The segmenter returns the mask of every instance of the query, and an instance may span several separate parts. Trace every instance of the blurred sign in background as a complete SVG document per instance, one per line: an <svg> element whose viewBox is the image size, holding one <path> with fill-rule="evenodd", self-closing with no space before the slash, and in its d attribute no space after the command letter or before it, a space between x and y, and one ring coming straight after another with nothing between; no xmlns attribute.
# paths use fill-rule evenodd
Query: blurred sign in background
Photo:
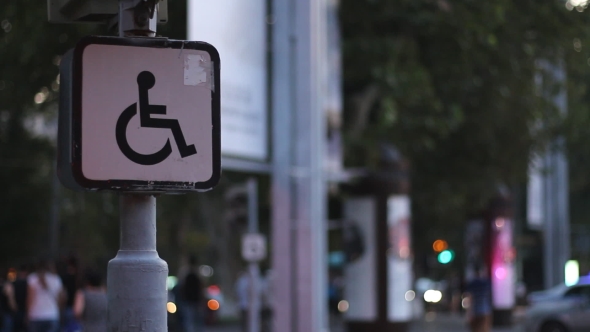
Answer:
<svg viewBox="0 0 590 332"><path fill-rule="evenodd" d="M224 68L221 74L221 84L223 88L221 96L221 149L223 155L265 161L268 155L267 86L267 43L266 24L267 12L265 0L230 0L204 1L190 0L188 4L188 40L206 41L217 46Z"/></svg>

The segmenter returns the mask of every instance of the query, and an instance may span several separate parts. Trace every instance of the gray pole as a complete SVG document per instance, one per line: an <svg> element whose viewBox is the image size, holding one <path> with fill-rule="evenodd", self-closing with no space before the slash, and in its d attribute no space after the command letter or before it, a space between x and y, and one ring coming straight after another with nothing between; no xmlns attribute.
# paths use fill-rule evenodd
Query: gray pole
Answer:
<svg viewBox="0 0 590 332"><path fill-rule="evenodd" d="M273 89L273 167L272 197L273 253L272 261L273 267L274 331L289 332L318 332L327 330L326 277L325 176L323 170L325 135L325 114L322 100L325 86L322 81L323 57L326 41L326 2L314 0L273 0L273 65L272 69Z"/></svg>
<svg viewBox="0 0 590 332"><path fill-rule="evenodd" d="M544 263L545 287L549 288L565 281L565 264L570 257L570 244L569 193L568 163L565 153L565 140L562 136L550 143L549 148L544 158L544 169L547 173L544 177L544 201L545 205L544 234L545 243L544 248ZM551 79L547 82L541 82L544 95L553 102L553 103L564 116L567 111L567 94L564 86L566 81L565 70L563 60L556 64L545 61L540 62L541 67ZM555 82L563 86L555 96L551 89Z"/></svg>
<svg viewBox="0 0 590 332"><path fill-rule="evenodd" d="M248 332L260 332L260 299L259 284L260 272L258 263L254 262L249 262L250 286L250 296L248 318ZM258 184L256 178L250 178L247 182L248 204L248 232L253 234L258 233Z"/></svg>
<svg viewBox="0 0 590 332"><path fill-rule="evenodd" d="M167 291L166 282L168 274L168 267L166 262L159 258L156 248L156 200L154 196L138 194L120 194L120 249L115 258L109 262L107 276L108 316L108 331L167 331ZM155 36L155 22L157 22L157 9L151 18L147 9L158 1L153 0L145 2L141 0L119 0L119 33L120 37L139 35L144 36Z"/></svg>
<svg viewBox="0 0 590 332"><path fill-rule="evenodd" d="M294 107L294 99L292 95L294 70L292 64L296 42L292 37L294 26L290 0L272 0L272 15L274 19L272 38L272 113L272 182L271 186L272 208L271 216L272 220L272 251L273 295L273 331L290 332L294 331L293 304L294 300L293 283L293 258L294 252L293 243L292 198L290 177L292 146L291 139L292 135L291 118Z"/></svg>
<svg viewBox="0 0 590 332"><path fill-rule="evenodd" d="M50 215L49 238L49 246L51 257L57 258L59 253L59 244L60 212L60 186L58 177L56 171L53 174L51 189L51 204Z"/></svg>
<svg viewBox="0 0 590 332"><path fill-rule="evenodd" d="M553 182L555 170L552 162L554 153L552 152L551 147L544 157L544 168L547 173L544 177L544 203L545 207L544 230L543 237L544 235L544 260L545 288L550 288L556 285L557 283L555 276L555 258L554 260L555 250L554 236L555 231L554 208L554 193Z"/></svg>
<svg viewBox="0 0 590 332"><path fill-rule="evenodd" d="M555 271L557 279L556 284L561 283L565 281L565 264L571 257L570 225L569 214L569 181L568 162L565 153L566 144L565 138L561 136L556 139L555 144L554 160L555 171L554 175L555 181L555 207L554 211L555 215L554 221L557 229L555 242L557 247L555 260L556 259L557 266ZM552 68L555 79L560 85L561 89L554 99L555 104L563 116L567 116L567 94L565 86L566 82L566 74L564 61L560 60L558 64Z"/></svg>
<svg viewBox="0 0 590 332"><path fill-rule="evenodd" d="M120 248L116 257L109 262L107 280L108 306L108 331L167 331L167 312L166 308L167 298L166 280L168 275L168 267L166 262L159 258L156 248L156 198L150 195L122 194L120 198Z"/></svg>
<svg viewBox="0 0 590 332"><path fill-rule="evenodd" d="M296 327L294 332L319 332L327 330L327 280L326 245L327 239L326 224L326 198L324 164L326 135L324 100L325 95L324 68L325 49L327 34L327 26L326 1L310 0L293 0L295 50L293 59L294 93L293 125L295 129L293 147L293 164L292 173L295 207L293 211L295 224L295 259L294 268L296 298L294 320Z"/></svg>

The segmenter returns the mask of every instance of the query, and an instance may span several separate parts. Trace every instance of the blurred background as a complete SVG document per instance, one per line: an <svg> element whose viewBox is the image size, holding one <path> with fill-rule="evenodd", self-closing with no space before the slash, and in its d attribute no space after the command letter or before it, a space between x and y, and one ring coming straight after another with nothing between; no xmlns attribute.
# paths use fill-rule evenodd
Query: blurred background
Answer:
<svg viewBox="0 0 590 332"><path fill-rule="evenodd" d="M590 313L589 291L561 312L530 313L535 304L554 295L538 292L558 286L563 296L590 276L590 17L585 0L516 1L430 0L322 0L324 28L311 32L323 35L322 53L323 139L314 143L324 146L325 216L321 221L325 246L322 280L327 320L333 331L459 331L468 329L469 283L476 278L481 265L487 268L494 328L500 331L589 331L590 322L570 324L574 313ZM158 28L158 35L176 39L205 40L217 46L229 69L222 76L222 124L224 168L219 186L207 193L157 197L158 253L170 266L170 295L190 257L195 258L207 301L206 325L210 331L238 331L240 316L239 276L249 265L241 256L241 236L248 231L248 179L257 181L259 231L268 238L268 257L259 263L263 283L272 284L274 255L273 180L270 164L277 151L272 135L277 45L274 41L278 1L265 0L229 1L169 0L169 23ZM35 0L3 0L0 9L0 282L9 283L17 279L18 266L32 267L41 258L52 260L64 284L72 272L81 281L83 269L91 268L106 276L107 262L115 256L119 245L118 194L109 192L81 193L63 189L56 175L57 118L60 89L59 65L62 56L85 34L114 35L107 24L48 24L46 3ZM242 57L256 62L255 72L235 73L234 59ZM176 308L169 306L171 330L182 327L175 317ZM238 34L251 24L252 29L241 39ZM217 21L221 28L206 29ZM268 307L285 305L277 301Z"/></svg>

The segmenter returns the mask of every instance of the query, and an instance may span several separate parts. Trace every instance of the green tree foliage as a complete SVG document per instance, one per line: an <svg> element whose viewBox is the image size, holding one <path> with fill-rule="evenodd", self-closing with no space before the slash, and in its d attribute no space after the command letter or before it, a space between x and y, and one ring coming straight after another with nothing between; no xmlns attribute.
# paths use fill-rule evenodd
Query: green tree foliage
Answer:
<svg viewBox="0 0 590 332"><path fill-rule="evenodd" d="M52 184L55 174L55 144L57 105L59 93L59 63L62 55L84 36L93 34L114 35L116 31L108 29L106 25L84 24L48 24L46 2L35 0L9 0L0 2L0 181L2 188L0 195L0 271L8 264L17 264L42 256L49 256L49 238L53 201L58 205L59 250L61 254L75 253L86 263L104 267L107 260L114 256L118 247L118 196L112 193L79 193L64 189L58 184L57 196ZM215 231L207 230L219 217L205 218L207 210L194 207L200 202L193 195L159 198L159 244L163 257L171 262L172 274L178 270L180 256L210 249L210 237ZM175 39L186 39L186 1L169 1L169 24L158 27L158 34ZM213 200L217 204L223 200L217 198ZM207 221L196 225L195 220Z"/></svg>
<svg viewBox="0 0 590 332"><path fill-rule="evenodd" d="M55 172L54 163L54 143L46 137L43 131L47 126L34 126L54 117L55 109L53 101L57 98L59 86L58 67L60 56L81 36L89 30L65 25L50 25L47 21L47 10L44 2L29 0L10 0L0 2L0 181L2 188L0 195L0 235L0 264L9 261L18 261L30 255L36 255L43 250L47 253L52 176Z"/></svg>
<svg viewBox="0 0 590 332"><path fill-rule="evenodd" d="M573 38L587 39L589 31L589 14L567 9L563 1L500 0L491 2L466 0L459 1L437 0L341 0L341 15L344 43L345 92L347 99L345 115L348 165L377 166L379 142L395 144L411 161L413 175L412 191L415 227L419 232L418 247L424 247L447 229L447 237L460 245L461 237L460 226L470 214L480 210L501 184L513 186L525 183L530 153L539 149L562 128L559 113L538 94L534 79L540 58L555 63L563 57L569 69L572 60L575 74L587 77L587 59L581 59L572 47ZM532 130L542 120L547 124L543 130ZM588 130L578 127L586 136Z"/></svg>

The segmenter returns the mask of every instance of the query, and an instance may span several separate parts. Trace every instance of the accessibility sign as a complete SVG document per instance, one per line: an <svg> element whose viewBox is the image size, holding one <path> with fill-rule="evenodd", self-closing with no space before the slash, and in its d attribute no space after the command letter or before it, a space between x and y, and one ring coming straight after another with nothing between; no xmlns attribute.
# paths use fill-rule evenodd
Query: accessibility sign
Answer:
<svg viewBox="0 0 590 332"><path fill-rule="evenodd" d="M65 186L73 189L126 191L135 192L176 192L209 190L218 182L220 175L220 112L219 55L213 46L200 42L177 41L161 38L86 37L61 60L60 71L61 82L59 126L58 175Z"/></svg>

